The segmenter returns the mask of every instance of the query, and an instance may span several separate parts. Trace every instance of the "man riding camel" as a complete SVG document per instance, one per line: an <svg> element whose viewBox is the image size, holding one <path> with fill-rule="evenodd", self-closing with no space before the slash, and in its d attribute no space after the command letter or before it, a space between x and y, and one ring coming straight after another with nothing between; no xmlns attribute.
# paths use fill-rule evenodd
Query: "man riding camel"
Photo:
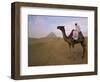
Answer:
<svg viewBox="0 0 100 82"><path fill-rule="evenodd" d="M74 41L82 41L80 40L84 39L84 37L80 29L80 27L76 22L75 24L75 29L73 29L70 35L70 36L73 42Z"/></svg>

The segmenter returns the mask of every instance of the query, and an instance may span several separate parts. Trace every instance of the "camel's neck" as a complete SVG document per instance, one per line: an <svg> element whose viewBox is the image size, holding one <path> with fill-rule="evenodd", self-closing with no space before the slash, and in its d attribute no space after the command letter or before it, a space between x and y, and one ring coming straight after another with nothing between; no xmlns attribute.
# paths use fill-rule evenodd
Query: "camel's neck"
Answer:
<svg viewBox="0 0 100 82"><path fill-rule="evenodd" d="M66 34L65 30L66 29L62 30L62 32L64 40L68 42L69 44L69 40Z"/></svg>

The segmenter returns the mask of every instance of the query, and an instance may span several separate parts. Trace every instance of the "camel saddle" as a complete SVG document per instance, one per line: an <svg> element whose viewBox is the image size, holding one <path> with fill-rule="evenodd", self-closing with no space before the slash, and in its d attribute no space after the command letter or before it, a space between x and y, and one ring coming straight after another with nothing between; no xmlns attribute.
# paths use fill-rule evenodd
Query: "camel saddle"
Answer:
<svg viewBox="0 0 100 82"><path fill-rule="evenodd" d="M73 38L73 35L74 29L73 29L70 34L69 37L71 40L71 41L76 42L78 42L83 41L84 37L82 33L83 32L78 32L78 38L76 39Z"/></svg>

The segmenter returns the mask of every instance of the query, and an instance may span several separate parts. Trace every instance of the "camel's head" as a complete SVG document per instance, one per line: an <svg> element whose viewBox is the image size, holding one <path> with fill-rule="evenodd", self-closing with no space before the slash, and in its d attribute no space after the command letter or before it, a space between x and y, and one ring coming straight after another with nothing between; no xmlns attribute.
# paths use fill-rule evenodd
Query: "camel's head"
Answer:
<svg viewBox="0 0 100 82"><path fill-rule="evenodd" d="M62 31L64 30L64 26L59 26L56 28Z"/></svg>

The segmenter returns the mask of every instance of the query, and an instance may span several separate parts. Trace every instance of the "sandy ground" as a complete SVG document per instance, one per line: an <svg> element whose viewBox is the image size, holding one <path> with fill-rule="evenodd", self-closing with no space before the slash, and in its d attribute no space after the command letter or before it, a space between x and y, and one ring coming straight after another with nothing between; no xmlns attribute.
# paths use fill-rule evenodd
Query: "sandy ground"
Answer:
<svg viewBox="0 0 100 82"><path fill-rule="evenodd" d="M62 38L46 39L40 38L42 39L29 39L28 46L28 65L31 66L38 66L53 65L65 65L69 64L67 65L72 64L86 64L87 62L87 54L83 57L85 58L80 57L82 56L82 48L80 44L75 45L75 47L71 49L71 53L70 55L69 48L67 42L65 42Z"/></svg>

